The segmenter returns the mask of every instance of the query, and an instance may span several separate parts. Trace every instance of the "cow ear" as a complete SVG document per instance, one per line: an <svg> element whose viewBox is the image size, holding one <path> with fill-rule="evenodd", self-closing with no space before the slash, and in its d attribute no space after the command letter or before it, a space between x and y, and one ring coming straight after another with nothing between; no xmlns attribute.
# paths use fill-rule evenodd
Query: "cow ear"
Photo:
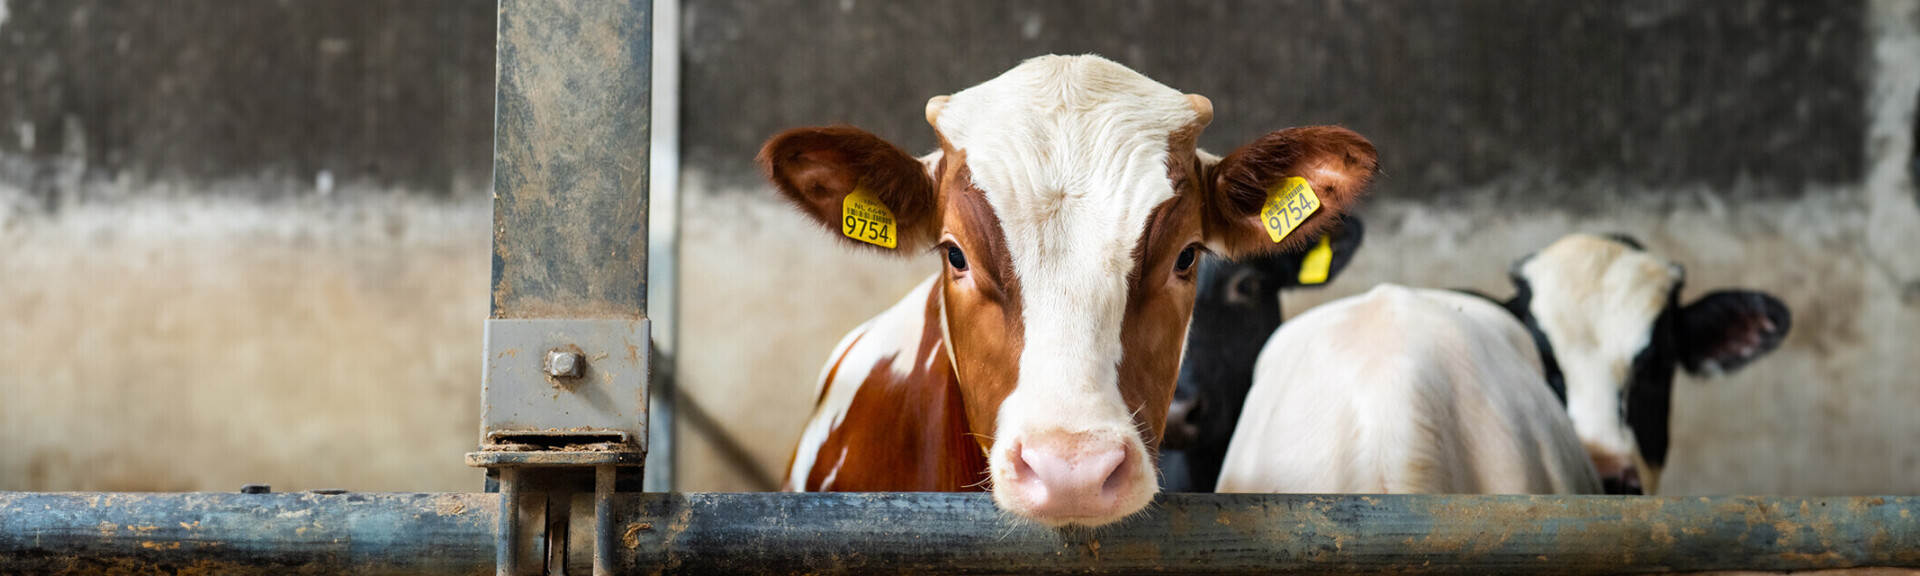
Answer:
<svg viewBox="0 0 1920 576"><path fill-rule="evenodd" d="M848 243L903 255L918 255L938 235L936 187L928 163L909 155L898 147L866 131L846 126L798 128L776 135L765 144L756 159L781 195L814 221L829 228Z"/></svg>
<svg viewBox="0 0 1920 576"><path fill-rule="evenodd" d="M1783 340L1791 326L1790 312L1784 304L1773 296L1757 291L1730 290L1712 292L1679 310L1676 338L1677 356L1689 373L1700 375L1717 375L1732 372L1775 349Z"/></svg>
<svg viewBox="0 0 1920 576"><path fill-rule="evenodd" d="M1203 223L1208 247L1235 260L1310 248L1328 228L1359 201L1377 168L1377 153L1369 141L1348 129L1314 125L1271 132L1211 164L1202 159L1202 181L1207 185ZM1310 204L1300 194L1303 188L1310 191L1317 208L1308 213L1304 208Z"/></svg>

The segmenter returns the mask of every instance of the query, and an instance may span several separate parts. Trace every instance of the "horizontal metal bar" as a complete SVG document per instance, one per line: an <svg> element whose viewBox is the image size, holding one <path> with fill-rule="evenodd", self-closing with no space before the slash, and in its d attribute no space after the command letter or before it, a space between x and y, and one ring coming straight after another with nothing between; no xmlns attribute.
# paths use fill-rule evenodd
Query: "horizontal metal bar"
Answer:
<svg viewBox="0 0 1920 576"><path fill-rule="evenodd" d="M150 574L161 573L260 574L491 574L495 560L494 533L499 511L498 494L316 493L34 493L0 492L0 574Z"/></svg>
<svg viewBox="0 0 1920 576"><path fill-rule="evenodd" d="M1920 566L1920 499L1908 497L1826 498L1726 497L1166 495L1144 513L1114 527L1059 531L1010 520L984 494L640 494L615 496L615 514L625 523L613 533L624 536L617 564L632 574L753 573L936 574L1025 573L1035 574L1164 573L1193 574L1351 573L1587 574L1746 569L1776 571L1867 566ZM573 553L568 564L585 567L587 558Z"/></svg>
<svg viewBox="0 0 1920 576"><path fill-rule="evenodd" d="M1166 495L1145 513L1111 528L1059 531L1011 520L981 494L759 494L614 494L613 568L620 573L886 573L1173 573L1192 574L1421 572L1425 573L1574 574L1720 570L1784 571L1871 566L1920 567L1920 497L1793 498L1746 497ZM0 493L0 573L144 573L199 570L233 574L484 574L492 570L497 494L244 494ZM585 573L592 567L592 545L569 549L568 568ZM592 543L588 514L575 515L570 542ZM573 506L592 506L583 492Z"/></svg>

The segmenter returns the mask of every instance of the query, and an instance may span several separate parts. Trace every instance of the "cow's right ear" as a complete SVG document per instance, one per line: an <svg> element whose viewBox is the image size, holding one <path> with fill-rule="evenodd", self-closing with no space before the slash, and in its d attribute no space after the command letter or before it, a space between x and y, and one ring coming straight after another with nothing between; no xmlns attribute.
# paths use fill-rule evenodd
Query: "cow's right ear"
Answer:
<svg viewBox="0 0 1920 576"><path fill-rule="evenodd" d="M936 186L928 165L881 138L863 130L846 126L798 128L776 135L765 144L756 159L781 195L814 221L834 231L843 241L901 255L916 255L934 242L938 233Z"/></svg>

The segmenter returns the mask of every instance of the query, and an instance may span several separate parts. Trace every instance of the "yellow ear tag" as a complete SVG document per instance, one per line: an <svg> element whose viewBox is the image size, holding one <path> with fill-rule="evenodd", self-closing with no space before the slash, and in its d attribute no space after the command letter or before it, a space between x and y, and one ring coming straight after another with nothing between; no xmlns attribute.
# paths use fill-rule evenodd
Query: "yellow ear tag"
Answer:
<svg viewBox="0 0 1920 576"><path fill-rule="evenodd" d="M845 236L860 241L890 249L897 248L896 221L889 208L870 191L862 187L857 189L843 198L841 230Z"/></svg>
<svg viewBox="0 0 1920 576"><path fill-rule="evenodd" d="M1321 207L1320 201L1304 178L1290 177L1269 191L1261 213L1262 223L1274 243L1279 243L1308 217Z"/></svg>
<svg viewBox="0 0 1920 576"><path fill-rule="evenodd" d="M1298 276L1298 280L1301 285L1316 285L1326 282L1330 275L1330 268L1333 257L1333 253L1330 236L1322 235L1316 247L1310 250L1303 259Z"/></svg>

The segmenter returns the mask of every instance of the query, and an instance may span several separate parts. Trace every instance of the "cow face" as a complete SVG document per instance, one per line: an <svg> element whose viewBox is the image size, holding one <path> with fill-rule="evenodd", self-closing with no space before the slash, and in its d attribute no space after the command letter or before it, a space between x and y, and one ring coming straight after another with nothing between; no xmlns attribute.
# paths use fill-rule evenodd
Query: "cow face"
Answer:
<svg viewBox="0 0 1920 576"><path fill-rule="evenodd" d="M897 247L881 251L940 262L941 329L959 381L970 427L986 454L996 502L1007 511L1051 525L1103 525L1142 509L1158 489L1147 447L1157 444L1174 386L1193 300L1196 263L1207 252L1242 258L1303 247L1356 201L1375 170L1376 154L1368 141L1345 129L1315 126L1273 132L1221 159L1199 152L1194 143L1213 115L1206 98L1181 94L1113 62L1087 56L1035 58L984 84L930 102L925 113L939 136L940 150L918 160L867 132L845 127L797 129L774 137L758 158L781 194L822 224L842 233L844 202L857 191L879 198L898 220ZM1278 243L1271 239L1259 215L1270 192L1293 176L1307 180L1323 206Z"/></svg>
<svg viewBox="0 0 1920 576"><path fill-rule="evenodd" d="M1673 375L1679 365L1696 374L1714 375L1735 370L1778 347L1791 326L1787 307L1771 295L1750 291L1717 291L1682 307L1678 301L1684 278L1684 268L1644 251L1636 240L1623 236L1570 235L1515 265L1513 278L1520 292L1510 307L1549 342L1552 365L1563 379L1566 404L1573 423L1610 493L1650 493L1656 490L1666 458Z"/></svg>

